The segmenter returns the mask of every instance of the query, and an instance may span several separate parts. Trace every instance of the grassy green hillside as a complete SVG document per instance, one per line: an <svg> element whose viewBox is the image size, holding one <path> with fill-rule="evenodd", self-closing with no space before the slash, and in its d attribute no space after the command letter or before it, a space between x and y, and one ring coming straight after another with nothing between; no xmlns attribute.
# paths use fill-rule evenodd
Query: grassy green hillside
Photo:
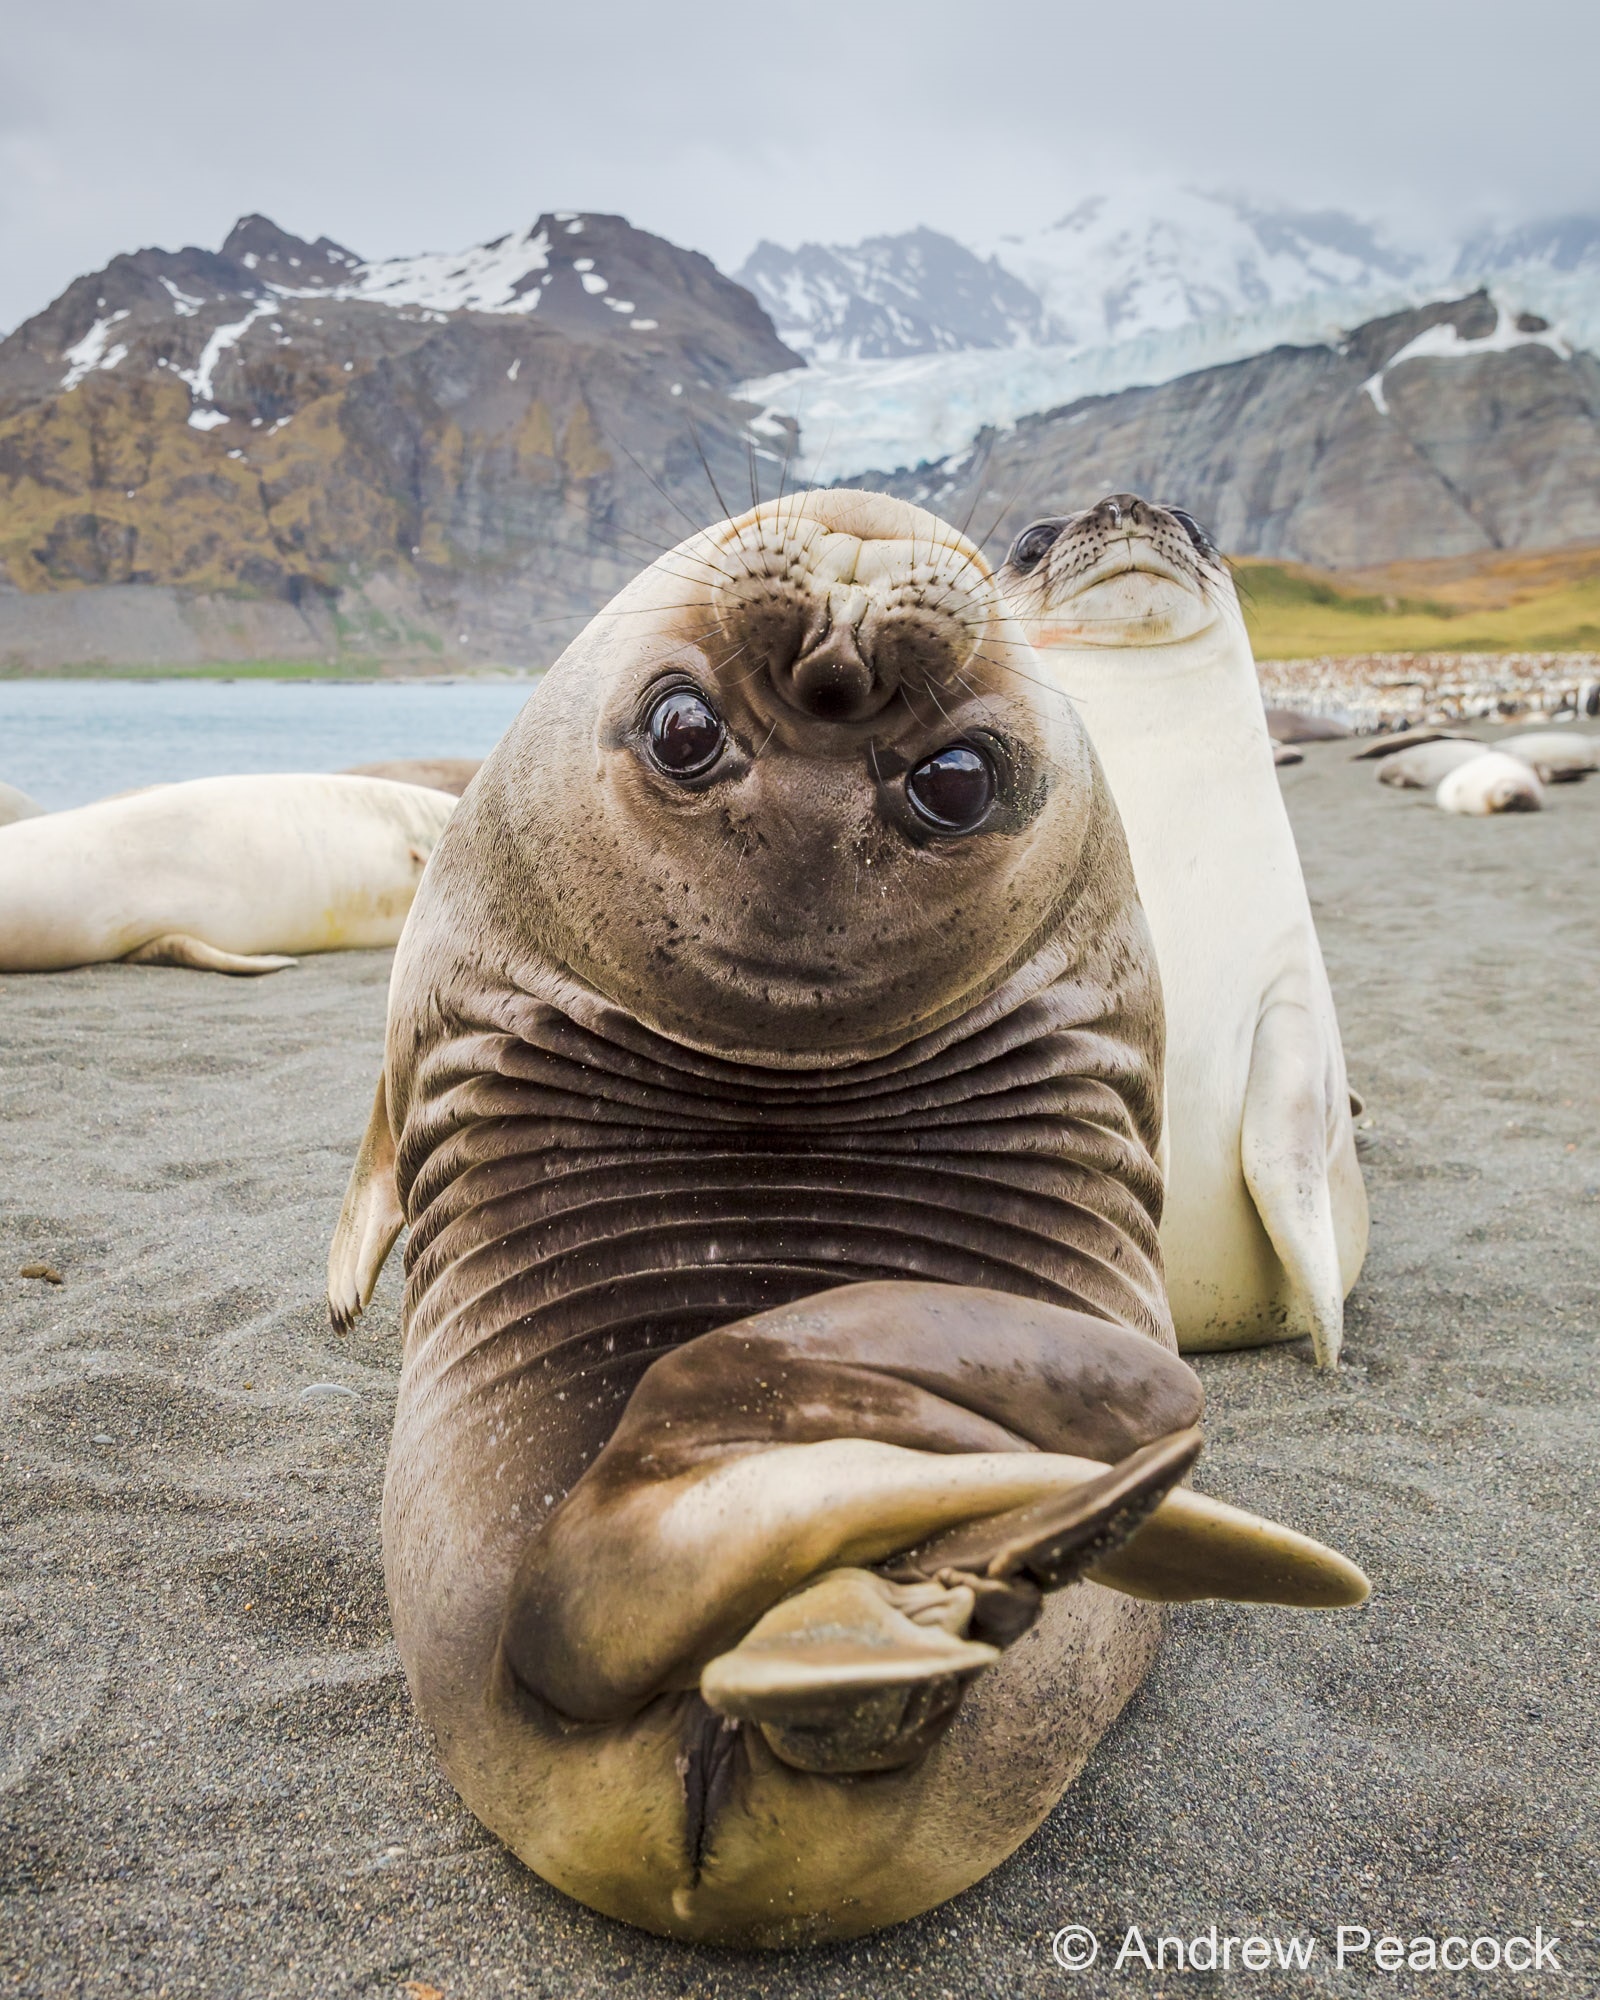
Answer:
<svg viewBox="0 0 1600 2000"><path fill-rule="evenodd" d="M1286 659L1367 653L1600 651L1600 548L1584 548L1398 564L1367 572L1333 572L1253 559L1238 561L1234 571L1257 658Z"/></svg>

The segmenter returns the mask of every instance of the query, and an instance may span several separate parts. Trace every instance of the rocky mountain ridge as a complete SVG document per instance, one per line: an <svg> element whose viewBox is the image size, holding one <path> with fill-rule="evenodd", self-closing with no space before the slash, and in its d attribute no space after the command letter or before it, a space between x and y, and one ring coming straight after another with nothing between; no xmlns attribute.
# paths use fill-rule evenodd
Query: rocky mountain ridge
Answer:
<svg viewBox="0 0 1600 2000"><path fill-rule="evenodd" d="M1338 342L1290 346L1160 384L1082 399L981 436L967 451L911 471L882 469L863 478L952 517L994 522L989 545L997 553L1029 518L1074 511L1113 491L1130 490L1186 507L1233 555L1274 557L1336 569L1434 557L1600 542L1600 359L1576 350L1537 314L1516 314L1483 292L1369 321Z"/></svg>
<svg viewBox="0 0 1600 2000"><path fill-rule="evenodd" d="M326 239L304 243L259 216L242 219L219 250L139 251L76 283L0 345L0 656L42 648L40 595L79 587L177 593L212 606L230 598L284 608L264 623L290 653L371 651L535 663L552 656L550 619L589 613L653 552L711 513L710 481L743 491L756 449L777 469L786 440L779 424L754 437L732 386L755 371L796 365L753 298L703 259L607 215L547 214L526 230L462 255L369 263ZM251 614L249 646L260 645L264 618ZM123 603L137 628L149 606Z"/></svg>
<svg viewBox="0 0 1600 2000"><path fill-rule="evenodd" d="M260 216L243 218L218 250L137 251L84 278L0 344L0 670L260 658L537 667L653 553L780 479L820 476L804 459L807 436L829 441L827 480L881 485L980 524L999 514L995 545L1026 515L1061 511L1129 486L1191 506L1230 551L1334 567L1600 541L1600 367L1567 326L1481 291L1333 327L1316 297L1292 338L1263 338L1268 317L1192 326L1126 340L1057 368L1061 347L1007 346L1026 317L1024 302L983 291L999 266L919 233L915 260L889 246L843 273L881 286L874 340L945 338L993 344L804 368L753 295L702 258L607 215L553 213L469 252L371 262L330 239L300 240ZM1326 219L1282 255L1336 259L1377 256ZM1577 285L1600 257L1576 223L1541 241ZM917 328L913 285L942 272L941 334ZM910 440L944 436L938 450L873 454L861 438ZM839 342L871 332L841 292ZM766 395L771 383L806 386L789 405Z"/></svg>

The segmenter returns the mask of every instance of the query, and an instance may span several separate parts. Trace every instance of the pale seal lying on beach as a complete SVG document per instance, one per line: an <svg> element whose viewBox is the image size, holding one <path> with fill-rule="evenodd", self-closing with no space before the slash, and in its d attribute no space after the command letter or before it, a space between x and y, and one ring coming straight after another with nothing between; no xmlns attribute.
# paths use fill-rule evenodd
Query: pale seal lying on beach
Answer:
<svg viewBox="0 0 1600 2000"><path fill-rule="evenodd" d="M1353 733L1349 725L1334 718L1299 711L1270 707L1264 710L1269 735L1276 744L1293 746L1304 743L1348 739Z"/></svg>
<svg viewBox="0 0 1600 2000"><path fill-rule="evenodd" d="M464 758L432 758L391 760L350 767L344 775L367 776L447 792L460 797L480 767L481 760Z"/></svg>
<svg viewBox="0 0 1600 2000"><path fill-rule="evenodd" d="M1403 729L1379 734L1351 753L1351 761L1368 761L1388 758L1418 746L1441 741L1476 741L1460 732L1449 730L1441 726L1417 725Z"/></svg>
<svg viewBox="0 0 1600 2000"><path fill-rule="evenodd" d="M1466 761L1443 778L1436 789L1436 803L1446 812L1476 816L1541 810L1544 802L1543 789L1531 766L1501 750L1486 750L1482 755Z"/></svg>
<svg viewBox="0 0 1600 2000"><path fill-rule="evenodd" d="M1274 739L1271 745L1274 766L1291 766L1305 762L1304 753L1297 748Z"/></svg>
<svg viewBox="0 0 1600 2000"><path fill-rule="evenodd" d="M0 780L0 827L25 819L44 815L45 809L22 791Z"/></svg>
<svg viewBox="0 0 1600 2000"><path fill-rule="evenodd" d="M1496 746L1503 754L1514 756L1530 766L1543 784L1570 782L1581 779L1600 767L1600 738L1571 731L1544 731L1522 733L1503 740Z"/></svg>
<svg viewBox="0 0 1600 2000"><path fill-rule="evenodd" d="M611 1915L686 1938L764 1947L851 1936L926 1909L984 1876L1038 1825L1149 1666L1164 1600L1209 1595L1331 1606L1359 1600L1365 1581L1331 1550L1172 1485L1198 1448L1199 1383L1176 1357L1158 1266L1161 1005L1120 828L1086 738L1001 610L977 549L934 517L884 496L838 491L794 496L694 536L646 570L564 653L490 757L439 845L395 960L384 1072L329 1259L330 1316L349 1325L408 1221L404 1356L384 1500L385 1563L398 1646L417 1707L470 1808L545 1879Z"/></svg>
<svg viewBox="0 0 1600 2000"><path fill-rule="evenodd" d="M1480 742L1451 738L1441 738L1400 752L1381 761L1375 771L1378 782L1392 787L1431 790L1453 771L1487 752L1489 746Z"/></svg>
<svg viewBox="0 0 1600 2000"><path fill-rule="evenodd" d="M218 777L160 786L0 828L0 971L49 971L113 960L246 974L270 973L295 962L290 954L392 945L397 939L431 850L457 802L452 795L365 778L315 774Z"/></svg>
<svg viewBox="0 0 1600 2000"><path fill-rule="evenodd" d="M1166 1005L1168 1187L1161 1242L1180 1349L1224 1348L1310 1336L1319 1366L1335 1366L1342 1341L1344 1298L1360 1271L1369 1229L1338 1023L1289 821L1276 783L1257 677L1228 567L1190 515L1119 494L1072 518L1041 521L1019 535L999 576L999 586L1054 678L1080 711L1122 814L1141 897L1153 931Z"/></svg>

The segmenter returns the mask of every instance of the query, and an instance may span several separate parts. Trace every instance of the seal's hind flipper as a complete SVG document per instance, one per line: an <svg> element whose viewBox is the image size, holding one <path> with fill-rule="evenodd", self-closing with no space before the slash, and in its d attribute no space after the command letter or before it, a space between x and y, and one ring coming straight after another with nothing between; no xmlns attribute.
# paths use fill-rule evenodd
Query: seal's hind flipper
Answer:
<svg viewBox="0 0 1600 2000"><path fill-rule="evenodd" d="M1281 1524L1184 1488L1174 1489L1124 1546L1100 1560L1087 1572L1092 1580L1141 1598L1164 1602L1185 1602L1208 1598L1319 1609L1345 1608L1363 1603L1370 1594L1370 1583L1358 1567L1336 1551Z"/></svg>
<svg viewBox="0 0 1600 2000"><path fill-rule="evenodd" d="M999 1647L963 1637L976 1601L970 1589L927 1582L905 1585L862 1569L841 1567L772 1608L734 1649L713 1659L702 1672L699 1691L709 1707L725 1716L758 1724L776 1756L797 1769L833 1774L897 1768L923 1754L958 1702L963 1682L1000 1657Z"/></svg>
<svg viewBox="0 0 1600 2000"><path fill-rule="evenodd" d="M896 1566L893 1574L932 1576L949 1583L969 1577L1000 1585L1028 1582L1041 1590L1055 1590L1075 1580L1131 1539L1198 1458L1204 1444L1201 1430L1192 1426L1151 1443L1083 1485L941 1535Z"/></svg>
<svg viewBox="0 0 1600 2000"><path fill-rule="evenodd" d="M195 937L179 932L169 932L152 939L124 956L123 963L172 966L242 976L258 976L297 966L295 957L274 954L250 955L226 952Z"/></svg>
<svg viewBox="0 0 1600 2000"><path fill-rule="evenodd" d="M1249 1193L1289 1282L1288 1323L1298 1334L1310 1334L1318 1368L1335 1369L1342 1343L1344 1290L1329 1182L1327 1115L1319 1033L1306 1007L1282 999L1266 1007L1255 1030L1241 1125L1241 1164Z"/></svg>
<svg viewBox="0 0 1600 2000"><path fill-rule="evenodd" d="M405 1223L395 1181L396 1148L387 1105L386 1075L380 1071L372 1110L351 1175L328 1256L327 1307L330 1322L338 1331L348 1331L370 1300L380 1271Z"/></svg>

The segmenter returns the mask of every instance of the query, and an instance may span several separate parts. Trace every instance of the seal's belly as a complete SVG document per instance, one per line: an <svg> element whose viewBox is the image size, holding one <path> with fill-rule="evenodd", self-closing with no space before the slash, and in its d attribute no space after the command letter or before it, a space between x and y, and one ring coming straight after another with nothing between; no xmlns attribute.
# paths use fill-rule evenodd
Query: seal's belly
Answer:
<svg viewBox="0 0 1600 2000"><path fill-rule="evenodd" d="M961 1048L881 1075L793 1079L722 1062L691 1076L650 1037L647 1054L543 1010L519 1038L465 1037L406 1123L399 1156L413 1232L407 1249L406 1365L409 1393L463 1413L514 1386L522 1409L544 1413L525 1438L540 1463L539 1492L564 1493L604 1441L646 1366L663 1350L712 1328L835 1285L880 1278L928 1279L1046 1299L1172 1342L1151 1216L1160 1200L1153 1160L1120 1095L1086 1070L1085 1052L1047 994Z"/></svg>

